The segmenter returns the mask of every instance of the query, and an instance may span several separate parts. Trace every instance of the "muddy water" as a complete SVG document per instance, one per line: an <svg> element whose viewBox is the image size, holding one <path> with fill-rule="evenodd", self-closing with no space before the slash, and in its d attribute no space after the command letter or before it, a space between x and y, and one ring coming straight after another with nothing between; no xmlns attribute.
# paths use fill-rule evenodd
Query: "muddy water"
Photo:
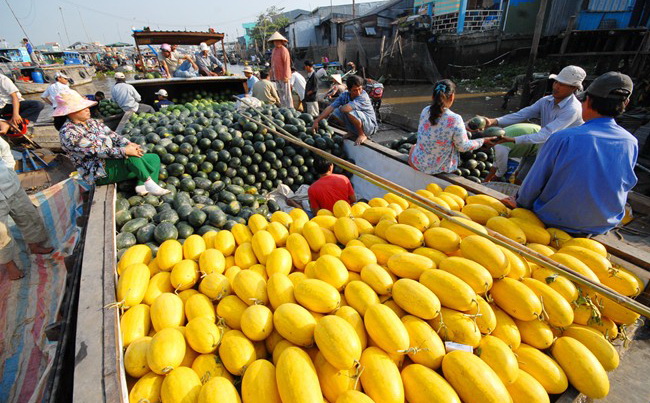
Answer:
<svg viewBox="0 0 650 403"><path fill-rule="evenodd" d="M390 85L385 88L382 104L382 113L392 113L408 117L412 119L418 119L423 108L431 103L432 87L429 83L420 85ZM491 117L496 117L518 110L519 96L510 99L507 110L500 109L504 98L500 93L503 89L496 89L488 93L482 93L470 92L462 87L457 89L457 98L451 109L462 116L466 120L476 115L481 115Z"/></svg>

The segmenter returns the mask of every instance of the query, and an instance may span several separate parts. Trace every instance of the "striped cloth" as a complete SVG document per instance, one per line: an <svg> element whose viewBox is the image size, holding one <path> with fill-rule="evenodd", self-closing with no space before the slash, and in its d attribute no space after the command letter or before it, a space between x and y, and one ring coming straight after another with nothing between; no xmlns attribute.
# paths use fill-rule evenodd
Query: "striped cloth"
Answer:
<svg viewBox="0 0 650 403"><path fill-rule="evenodd" d="M0 344L0 402L36 402L42 400L57 346L57 342L49 342L45 335L45 327L56 321L62 299L65 291L66 273L64 258L72 253L80 234L80 228L76 226L76 219L82 215L82 191L87 190L87 185L68 179L30 197L38 209L49 233L49 242L56 250L50 255L31 255L26 252L26 247L21 234L13 222L9 220L12 237L16 240L15 260L26 275L22 280L10 281L4 272L0 272Z"/></svg>

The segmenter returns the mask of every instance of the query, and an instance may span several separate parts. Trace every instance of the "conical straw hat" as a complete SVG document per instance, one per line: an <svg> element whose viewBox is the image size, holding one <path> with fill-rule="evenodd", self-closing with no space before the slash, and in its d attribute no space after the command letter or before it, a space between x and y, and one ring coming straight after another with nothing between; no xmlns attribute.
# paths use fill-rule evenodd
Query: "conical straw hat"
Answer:
<svg viewBox="0 0 650 403"><path fill-rule="evenodd" d="M267 41L270 42L274 41L279 40L287 42L289 41L282 35L278 32L277 31L271 35Z"/></svg>

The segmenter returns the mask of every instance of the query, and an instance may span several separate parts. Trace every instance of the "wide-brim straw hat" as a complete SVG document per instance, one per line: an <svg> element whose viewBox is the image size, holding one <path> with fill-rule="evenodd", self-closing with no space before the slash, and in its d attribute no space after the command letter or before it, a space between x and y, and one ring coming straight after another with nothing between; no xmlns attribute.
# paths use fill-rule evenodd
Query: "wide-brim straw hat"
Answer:
<svg viewBox="0 0 650 403"><path fill-rule="evenodd" d="M56 117L61 116L66 116L72 113L78 112L84 109L97 105L97 102L88 100L87 98L83 97L77 92L73 90L69 90L61 93L56 96L57 106L52 116Z"/></svg>
<svg viewBox="0 0 650 403"><path fill-rule="evenodd" d="M334 74L331 76L334 81L339 84L343 84L342 80L342 76L339 74Z"/></svg>
<svg viewBox="0 0 650 403"><path fill-rule="evenodd" d="M254 73L253 69L249 66L246 66L243 70L244 73L249 73L253 74Z"/></svg>
<svg viewBox="0 0 650 403"><path fill-rule="evenodd" d="M277 41L275 40L280 40L286 42L288 42L288 40L282 35L277 31L271 35L267 41L270 42Z"/></svg>

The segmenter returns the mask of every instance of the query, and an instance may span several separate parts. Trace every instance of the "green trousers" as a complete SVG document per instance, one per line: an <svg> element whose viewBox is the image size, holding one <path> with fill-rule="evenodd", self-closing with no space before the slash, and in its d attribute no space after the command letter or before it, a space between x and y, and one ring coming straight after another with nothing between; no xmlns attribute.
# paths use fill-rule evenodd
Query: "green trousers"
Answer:
<svg viewBox="0 0 650 403"><path fill-rule="evenodd" d="M137 185L142 185L149 178L158 183L160 167L160 157L156 154L145 154L141 157L129 157L125 159L106 159L105 164L106 176L97 180L96 185L103 185L120 182L131 179L137 179Z"/></svg>

